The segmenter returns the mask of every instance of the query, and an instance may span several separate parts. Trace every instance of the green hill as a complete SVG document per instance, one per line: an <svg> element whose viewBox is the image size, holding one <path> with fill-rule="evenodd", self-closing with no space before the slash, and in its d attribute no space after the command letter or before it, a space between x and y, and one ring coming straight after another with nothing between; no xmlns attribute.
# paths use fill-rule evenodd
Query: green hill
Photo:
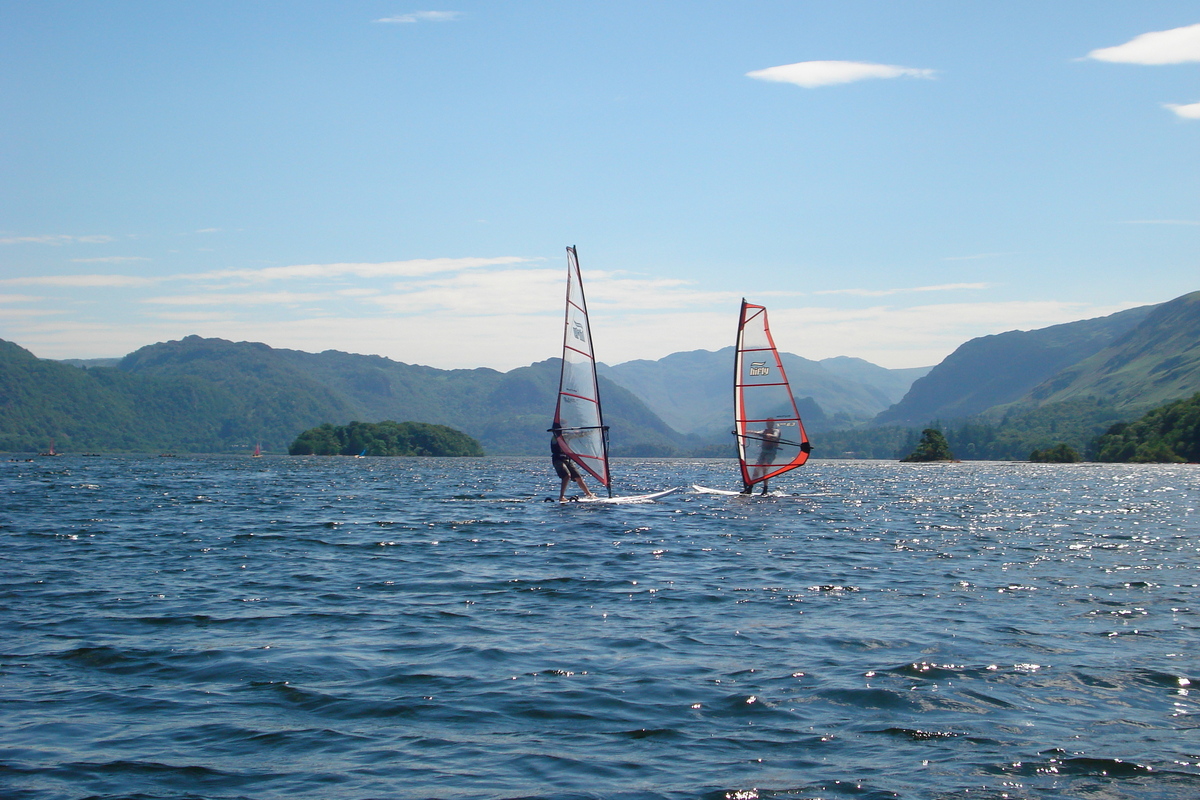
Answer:
<svg viewBox="0 0 1200 800"><path fill-rule="evenodd" d="M963 344L925 376L917 380L901 401L875 417L873 426L922 426L933 420L952 420L972 417L993 408L1020 400L1043 381L1099 352L1138 326L1156 307L1144 306L1104 317L1063 324L1031 331L1014 331L973 339Z"/></svg>
<svg viewBox="0 0 1200 800"><path fill-rule="evenodd" d="M1142 409L1192 394L1200 389L1200 292L1193 292L1156 307L1134 328L1091 356L1065 369L1032 389L1026 399L1040 406L1083 396L1102 398L1121 408Z"/></svg>
<svg viewBox="0 0 1200 800"><path fill-rule="evenodd" d="M557 388L559 362L556 358L506 373L490 369L444 370L334 351L314 354L272 348L263 344L191 337L144 347L120 360L116 367L81 367L40 359L14 344L0 341L0 449L26 452L44 450L52 439L61 451L237 452L261 443L267 452L284 452L301 431L326 423L341 425L354 421L403 420L449 426L476 438L491 454L543 454L548 448L548 434ZM601 387L614 455L670 455L691 450L695 442L673 431L628 391L602 378Z"/></svg>
<svg viewBox="0 0 1200 800"><path fill-rule="evenodd" d="M44 450L53 440L59 450L167 451L201 449L237 414L237 399L209 382L191 377L169 380L139 378L115 368L84 369L37 358L13 343L0 341L0 450L32 452Z"/></svg>

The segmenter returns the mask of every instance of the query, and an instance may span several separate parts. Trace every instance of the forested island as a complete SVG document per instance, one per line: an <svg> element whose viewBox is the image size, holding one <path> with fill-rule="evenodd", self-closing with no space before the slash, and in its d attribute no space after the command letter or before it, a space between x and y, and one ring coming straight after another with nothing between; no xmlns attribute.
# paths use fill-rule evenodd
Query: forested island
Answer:
<svg viewBox="0 0 1200 800"><path fill-rule="evenodd" d="M289 448L289 455L330 455L400 457L439 456L481 456L485 454L479 443L466 434L447 426L416 422L395 422L390 420L377 423L352 422L346 425L323 424L305 431L299 435Z"/></svg>
<svg viewBox="0 0 1200 800"><path fill-rule="evenodd" d="M906 462L924 462L951 461L954 457L944 436L940 430L929 428L922 431L922 437L914 450L899 461Z"/></svg>

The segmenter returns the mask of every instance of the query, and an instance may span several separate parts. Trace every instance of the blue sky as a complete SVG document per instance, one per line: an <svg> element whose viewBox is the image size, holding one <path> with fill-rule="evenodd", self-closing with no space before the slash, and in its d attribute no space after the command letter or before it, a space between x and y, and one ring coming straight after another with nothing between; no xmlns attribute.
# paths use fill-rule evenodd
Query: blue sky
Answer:
<svg viewBox="0 0 1200 800"><path fill-rule="evenodd" d="M934 364L970 337L1093 317L1200 289L1200 8L1193 2L1024 2L453 2L0 2L0 336L47 358L120 356L148 343L197 334L313 351L336 349L443 367L514 367L553 356L560 347L566 245L578 245L599 359L611 363L731 344L740 297L767 305L779 346L808 358L854 355L891 368Z"/></svg>

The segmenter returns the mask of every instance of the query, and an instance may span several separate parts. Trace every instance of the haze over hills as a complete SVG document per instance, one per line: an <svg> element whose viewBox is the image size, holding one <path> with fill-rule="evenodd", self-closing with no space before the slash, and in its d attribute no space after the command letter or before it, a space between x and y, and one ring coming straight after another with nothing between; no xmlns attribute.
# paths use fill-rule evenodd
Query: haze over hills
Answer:
<svg viewBox="0 0 1200 800"><path fill-rule="evenodd" d="M503 373L490 369L445 370L335 351L313 354L253 343L191 337L143 347L112 365L86 360L75 365L39 359L13 343L0 342L0 450L39 451L55 439L61 450L231 452L261 444L269 451L282 452L301 431L325 423L410 421L449 425L478 439L490 454L544 454L560 364L552 359ZM1199 291L1162 304L1033 331L1014 331L969 341L922 377L925 370L887 370L851 357L814 361L788 354L782 356L818 456L889 454L910 429L938 420L959 425L947 438L963 443L965 457L1012 458L1029 446L1045 447L1067 439L1080 448L1112 422L1137 417L1145 408L1200 391L1200 295ZM731 415L732 349L675 353L663 359L600 366L601 391L615 455L725 454Z"/></svg>
<svg viewBox="0 0 1200 800"><path fill-rule="evenodd" d="M733 411L733 380L734 348L730 346L718 351L699 350L672 354L656 361L636 360L612 366L599 365L599 373L637 394L647 406L679 431L715 441L728 440ZM807 429L811 432L862 424L902 398L914 380L928 372L930 368L890 370L860 359L843 357L815 361L788 353L781 353L781 358Z"/></svg>

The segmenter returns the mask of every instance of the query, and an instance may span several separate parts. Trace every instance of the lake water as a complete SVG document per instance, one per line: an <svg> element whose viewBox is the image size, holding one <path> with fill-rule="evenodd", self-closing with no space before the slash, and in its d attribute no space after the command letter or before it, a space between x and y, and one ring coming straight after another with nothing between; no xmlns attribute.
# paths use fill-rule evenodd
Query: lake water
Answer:
<svg viewBox="0 0 1200 800"><path fill-rule="evenodd" d="M594 506L540 502L558 488L547 459L143 458L64 456L0 463L0 792L4 798L252 798L259 800L402 798L565 798L753 800L757 798L1192 798L1200 796L1200 597L1200 467L1181 465L904 464L815 460L774 485L799 496L748 499L681 493L649 506ZM622 460L613 466L621 494L701 483L735 489L735 467L723 460Z"/></svg>

